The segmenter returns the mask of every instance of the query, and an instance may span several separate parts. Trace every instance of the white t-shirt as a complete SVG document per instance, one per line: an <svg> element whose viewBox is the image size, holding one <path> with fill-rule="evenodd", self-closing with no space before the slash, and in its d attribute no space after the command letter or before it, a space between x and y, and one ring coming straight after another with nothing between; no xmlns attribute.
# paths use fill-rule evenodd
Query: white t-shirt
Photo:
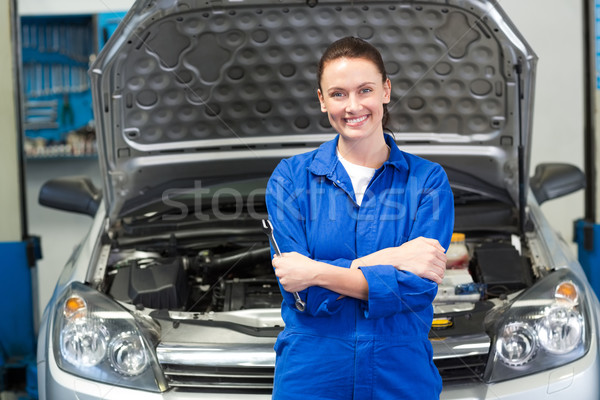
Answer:
<svg viewBox="0 0 600 400"><path fill-rule="evenodd" d="M352 183L357 203L360 207L366 189L376 170L375 168L371 168L358 165L350 162L343 158L337 149L337 154L338 158L344 167L350 178Z"/></svg>

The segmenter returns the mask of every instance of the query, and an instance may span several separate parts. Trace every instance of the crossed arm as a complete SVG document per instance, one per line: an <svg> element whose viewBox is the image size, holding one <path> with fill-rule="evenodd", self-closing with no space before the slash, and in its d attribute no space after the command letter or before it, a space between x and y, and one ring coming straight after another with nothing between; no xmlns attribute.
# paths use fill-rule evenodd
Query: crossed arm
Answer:
<svg viewBox="0 0 600 400"><path fill-rule="evenodd" d="M392 265L397 269L411 272L420 277L428 279L439 284L443 278L446 266L446 257L444 248L434 239L419 237L396 247L386 248L360 258L353 260L350 268L341 268L324 262L316 261L296 252L285 253L280 257L275 257L272 262L276 275L284 289L289 292L295 292L303 290L311 286L318 286L328 289L341 295L364 300L368 299L368 283L359 267L378 265Z"/></svg>
<svg viewBox="0 0 600 400"><path fill-rule="evenodd" d="M365 314L374 319L407 309L414 310L430 302L435 294L435 284L441 282L445 271L446 257L438 239L444 246L448 243L452 232L454 211L451 190L442 167L432 170L428 176L422 178L422 188L410 189L421 194L416 214L409 216L415 221L419 221L407 235L409 240L400 246L385 248L354 260L346 258L343 253L336 253L337 259L313 259L309 250L306 228L303 221L309 211L300 199L308 201L301 186L295 183L304 172L303 165L293 165L285 159L278 166L269 182L266 195L267 207L274 226L278 243L284 252L281 257L274 257L272 263L286 302L293 310L294 300L292 292L301 292L307 303L306 313L313 315L332 315L345 303L335 300L345 296L366 301ZM314 188L313 193L321 193Z"/></svg>

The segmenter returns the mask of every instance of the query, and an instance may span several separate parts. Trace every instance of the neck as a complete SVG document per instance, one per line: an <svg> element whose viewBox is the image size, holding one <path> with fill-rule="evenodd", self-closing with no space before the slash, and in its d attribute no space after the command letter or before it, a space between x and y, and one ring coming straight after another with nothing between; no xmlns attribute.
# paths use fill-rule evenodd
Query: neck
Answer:
<svg viewBox="0 0 600 400"><path fill-rule="evenodd" d="M390 150L385 141L383 134L377 140L363 141L358 140L356 141L347 140L340 136L338 143L338 150L343 158L353 164L359 165L371 168L379 168L388 159Z"/></svg>

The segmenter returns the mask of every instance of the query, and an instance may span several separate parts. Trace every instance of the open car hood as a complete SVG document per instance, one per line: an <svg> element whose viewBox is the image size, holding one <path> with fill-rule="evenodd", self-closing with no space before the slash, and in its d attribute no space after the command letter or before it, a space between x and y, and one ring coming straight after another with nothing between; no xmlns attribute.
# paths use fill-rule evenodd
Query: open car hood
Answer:
<svg viewBox="0 0 600 400"><path fill-rule="evenodd" d="M527 188L536 56L495 1L471 0L418 1L215 0L143 0L135 3L90 69L99 149L106 204L111 217L116 218L123 206L176 185L186 185L195 180L270 173L279 158L309 150L334 136L326 115L321 112L316 94L316 68L319 57L330 43L348 34L364 38L381 50L392 85L389 126L402 149L441 163L444 167L506 191L517 204L520 188Z"/></svg>

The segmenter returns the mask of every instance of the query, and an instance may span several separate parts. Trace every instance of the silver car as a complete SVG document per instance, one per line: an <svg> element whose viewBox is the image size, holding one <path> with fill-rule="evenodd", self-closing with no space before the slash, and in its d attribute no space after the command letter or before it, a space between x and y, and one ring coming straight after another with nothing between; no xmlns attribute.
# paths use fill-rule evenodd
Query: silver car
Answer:
<svg viewBox="0 0 600 400"><path fill-rule="evenodd" d="M455 195L456 231L465 234L469 267L448 272L434 302L435 320L430 332L435 362L444 381L443 399L599 399L599 303L569 246L552 231L538 204L582 188L583 173L569 165L547 164L538 166L530 179L529 168L536 55L495 1L477 0L412 1L146 0L136 2L90 69L103 187L98 190L85 178L61 178L48 182L39 193L41 204L94 216L93 225L64 268L40 326L38 353L39 389L41 399L270 399L275 357L272 345L283 324L280 314L281 296L270 262L269 241L263 231L265 182L280 159L311 150L334 136L326 116L321 113L316 94L316 64L325 46L347 34L362 37L381 49L392 84L390 129L402 149L440 163L447 172Z"/></svg>

